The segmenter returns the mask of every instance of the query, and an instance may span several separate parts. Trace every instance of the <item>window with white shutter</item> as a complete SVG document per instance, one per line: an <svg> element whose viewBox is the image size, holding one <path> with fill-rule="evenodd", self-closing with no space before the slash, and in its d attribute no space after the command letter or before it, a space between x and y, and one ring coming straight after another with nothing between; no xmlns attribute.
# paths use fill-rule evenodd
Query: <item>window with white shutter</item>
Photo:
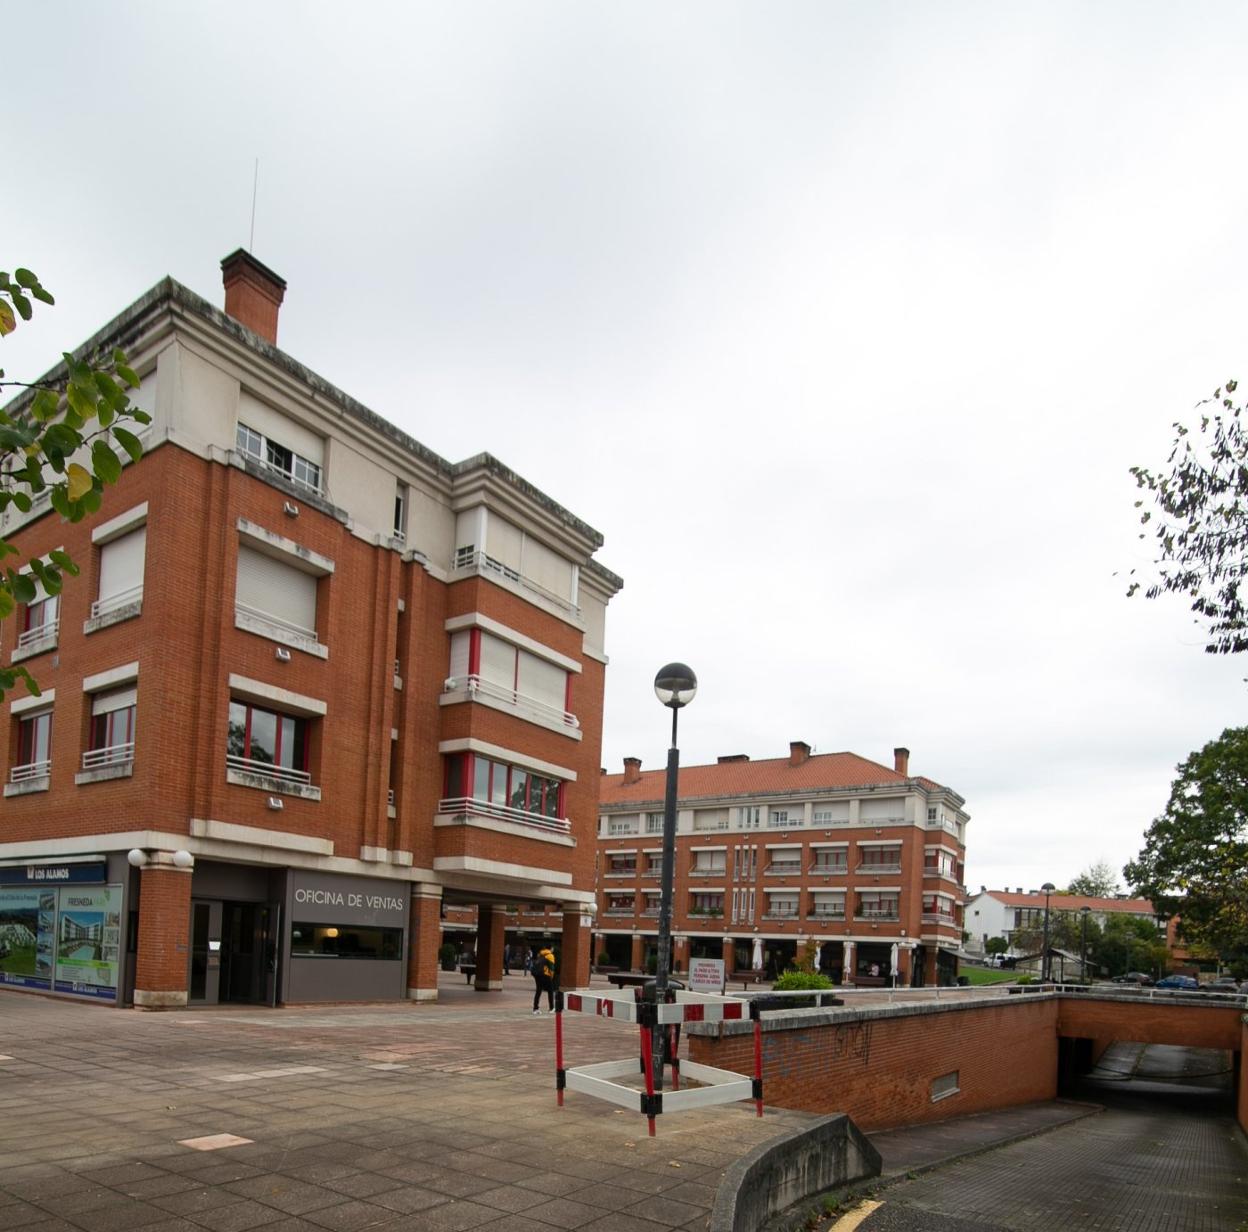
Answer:
<svg viewBox="0 0 1248 1232"><path fill-rule="evenodd" d="M236 606L250 615L255 616L298 638L316 643L316 617L317 577L240 543L238 555Z"/></svg>
<svg viewBox="0 0 1248 1232"><path fill-rule="evenodd" d="M100 546L100 577L98 598L92 608L92 617L105 614L142 600L145 558L146 531L145 525Z"/></svg>

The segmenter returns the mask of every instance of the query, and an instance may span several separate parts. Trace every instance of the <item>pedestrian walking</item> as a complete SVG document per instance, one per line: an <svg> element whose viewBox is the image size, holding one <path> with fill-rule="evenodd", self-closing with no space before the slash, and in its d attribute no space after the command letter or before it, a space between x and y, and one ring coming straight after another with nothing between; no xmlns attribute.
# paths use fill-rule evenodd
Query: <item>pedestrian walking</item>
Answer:
<svg viewBox="0 0 1248 1232"><path fill-rule="evenodd" d="M553 952L548 948L542 948L534 954L532 962L532 973L535 983L532 1014L541 1015L540 1002L543 991L547 996L549 1013L554 1011L554 980L556 963Z"/></svg>
<svg viewBox="0 0 1248 1232"><path fill-rule="evenodd" d="M505 945L503 949L503 956L504 976L510 975L511 955L511 950L509 945Z"/></svg>

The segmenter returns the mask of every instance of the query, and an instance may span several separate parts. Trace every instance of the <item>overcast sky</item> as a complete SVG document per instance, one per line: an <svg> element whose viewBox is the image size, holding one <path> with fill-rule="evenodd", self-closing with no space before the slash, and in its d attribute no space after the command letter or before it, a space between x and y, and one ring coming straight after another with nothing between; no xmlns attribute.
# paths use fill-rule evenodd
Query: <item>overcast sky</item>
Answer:
<svg viewBox="0 0 1248 1232"><path fill-rule="evenodd" d="M453 461L489 450L605 534L600 559L626 581L609 611L604 765L663 763L668 724L650 688L655 669L673 658L692 664L702 685L680 728L683 760L783 756L794 739L891 763L894 745L912 749L911 768L961 792L969 809L967 883L1059 886L1099 857L1119 866L1136 853L1181 758L1245 716L1247 662L1211 657L1181 602L1127 600L1120 572L1141 561L1129 465L1165 461L1174 420L1244 366L1248 80L1239 69L1248 16L1242 3L547 4L7 3L2 7L10 62L28 65L6 88L2 267L33 267L59 302L3 344L9 377L37 374L167 273L219 305L221 257L249 241L254 159L260 160L253 252L289 281L278 341L292 355Z"/></svg>

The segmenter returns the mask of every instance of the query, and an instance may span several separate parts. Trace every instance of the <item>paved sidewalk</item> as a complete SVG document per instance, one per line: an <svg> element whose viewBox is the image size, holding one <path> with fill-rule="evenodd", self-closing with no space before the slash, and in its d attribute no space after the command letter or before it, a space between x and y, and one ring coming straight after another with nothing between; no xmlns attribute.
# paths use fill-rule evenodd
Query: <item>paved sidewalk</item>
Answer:
<svg viewBox="0 0 1248 1232"><path fill-rule="evenodd" d="M7 1232L247 1232L252 1228L275 1232L453 1232L480 1227L509 1232L589 1229L593 1232L656 1232L669 1228L703 1229L723 1170L757 1144L810 1118L770 1108L760 1121L749 1103L663 1116L651 1141L642 1116L570 1091L563 1110L555 1108L552 1018L530 1016L531 980L513 975L502 993L478 994L448 974L440 1003L270 1010L239 1007L161 1014L121 1011L0 991L0 1227ZM564 1019L567 1065L635 1055L637 1031L624 1024L569 1013ZM229 1134L250 1141L213 1150L191 1149L184 1140Z"/></svg>

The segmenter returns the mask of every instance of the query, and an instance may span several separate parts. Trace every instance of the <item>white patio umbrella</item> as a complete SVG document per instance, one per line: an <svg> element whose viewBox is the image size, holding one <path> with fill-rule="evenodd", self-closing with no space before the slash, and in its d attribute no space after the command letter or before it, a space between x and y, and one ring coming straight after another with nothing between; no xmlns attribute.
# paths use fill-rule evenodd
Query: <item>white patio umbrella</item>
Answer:
<svg viewBox="0 0 1248 1232"><path fill-rule="evenodd" d="M821 940L816 940L814 948L814 968L816 972L821 971L821 952L823 944Z"/></svg>
<svg viewBox="0 0 1248 1232"><path fill-rule="evenodd" d="M763 948L763 943L760 937L753 938L753 945L752 966L754 970L761 971L764 965Z"/></svg>
<svg viewBox="0 0 1248 1232"><path fill-rule="evenodd" d="M853 962L853 941L845 941L843 944L843 974L842 978L843 982L847 984L851 982L854 971Z"/></svg>
<svg viewBox="0 0 1248 1232"><path fill-rule="evenodd" d="M899 970L898 962L899 958L899 948L897 943L893 943L890 952L890 961L891 975L895 985Z"/></svg>

